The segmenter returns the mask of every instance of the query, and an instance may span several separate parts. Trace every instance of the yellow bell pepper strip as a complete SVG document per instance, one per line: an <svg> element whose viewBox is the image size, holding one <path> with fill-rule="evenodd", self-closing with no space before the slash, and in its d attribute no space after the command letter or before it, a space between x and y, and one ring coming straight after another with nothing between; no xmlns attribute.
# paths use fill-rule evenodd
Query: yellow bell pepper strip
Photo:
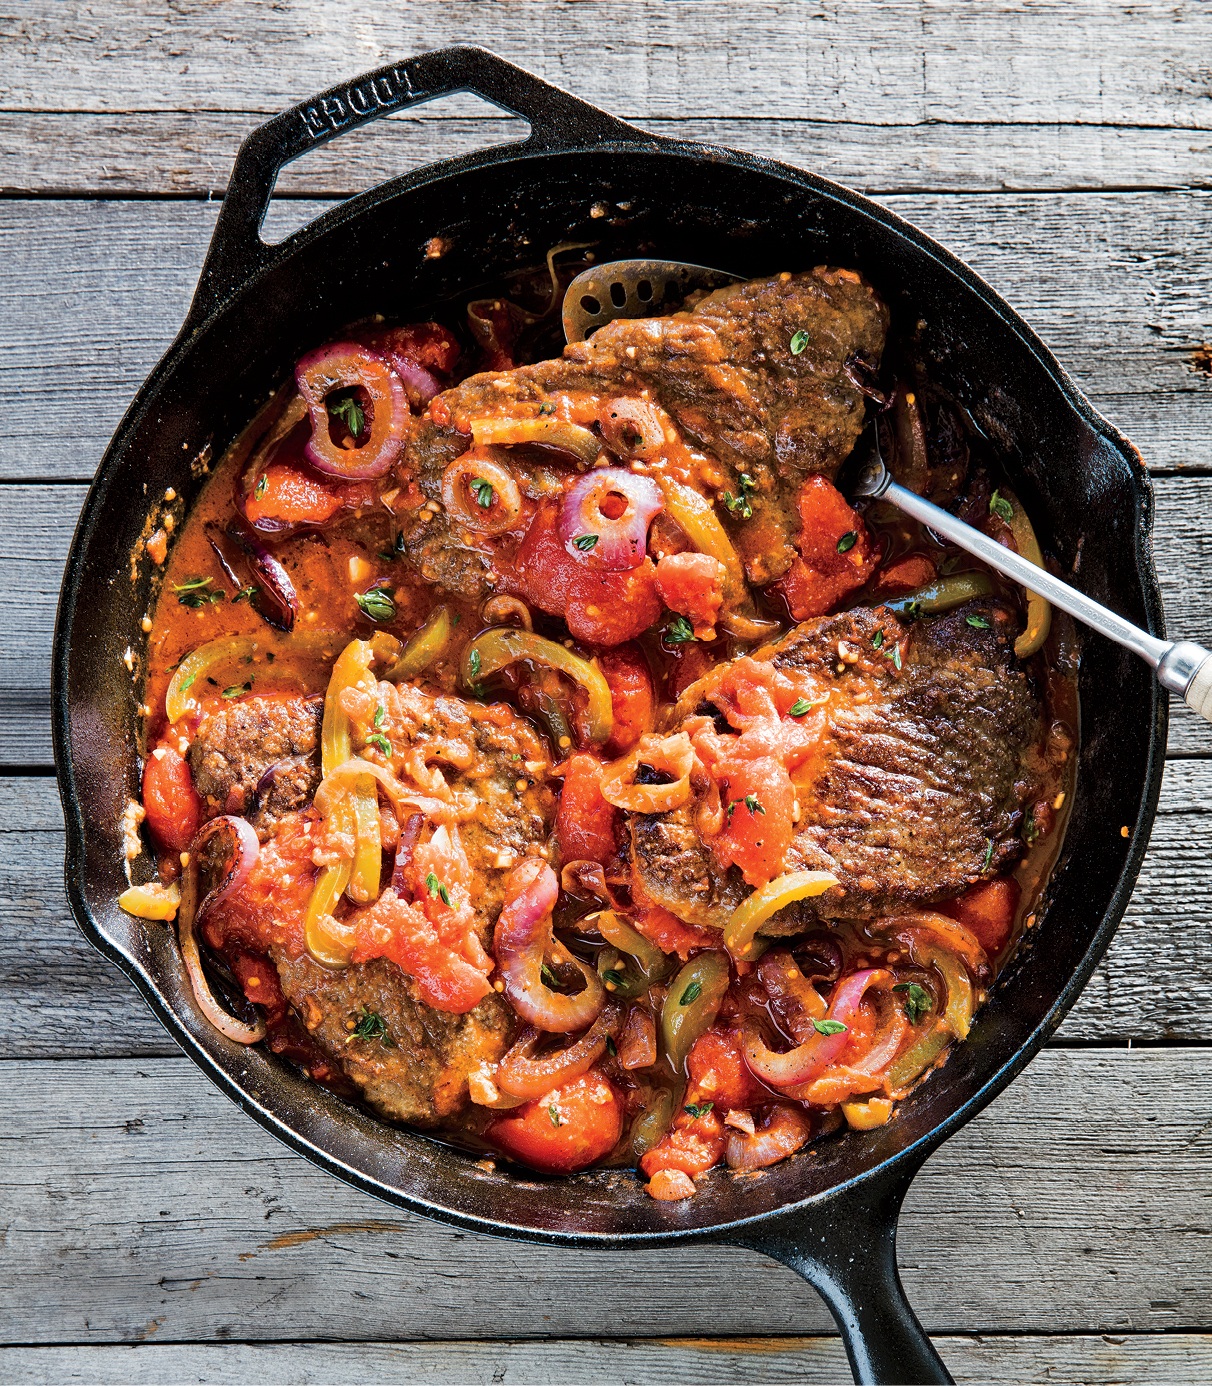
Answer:
<svg viewBox="0 0 1212 1386"><path fill-rule="evenodd" d="M654 473L653 478L660 485L668 515L677 523L696 550L716 558L726 569L725 598L728 605L740 603L747 594L743 564L712 503L698 492L662 474Z"/></svg>
<svg viewBox="0 0 1212 1386"><path fill-rule="evenodd" d="M729 953L739 960L752 960L755 935L762 924L784 907L799 900L816 897L838 884L837 878L825 871L798 871L783 874L751 893L734 911L724 928L723 941Z"/></svg>
<svg viewBox="0 0 1212 1386"><path fill-rule="evenodd" d="M181 894L179 886L175 883L164 885L157 882L151 882L146 884L131 886L118 897L118 904L124 911L137 917L150 920L169 921L175 918L180 905Z"/></svg>
<svg viewBox="0 0 1212 1386"><path fill-rule="evenodd" d="M1042 554L1035 531L1025 510L1014 494L1004 489L996 493L990 503L991 512L1004 519L1011 531L1018 554L1039 568L1044 567ZM1026 621L1024 629L1015 642L1015 653L1018 658L1025 659L1037 652L1043 645L1050 631L1052 615L1050 602L1028 589Z"/></svg>
<svg viewBox="0 0 1212 1386"><path fill-rule="evenodd" d="M537 444L558 449L572 454L587 466L592 466L602 451L602 441L589 429L554 417L541 415L528 418L488 417L472 419L470 427L475 446L505 446L517 444Z"/></svg>
<svg viewBox="0 0 1212 1386"><path fill-rule="evenodd" d="M444 605L439 605L430 614L424 623L410 638L397 659L386 671L384 678L392 683L415 677L434 664L448 649L454 629L454 621L450 609Z"/></svg>
<svg viewBox="0 0 1212 1386"><path fill-rule="evenodd" d="M352 868L351 858L345 857L322 868L309 898L304 924L305 944L310 955L321 964L335 968L348 966L352 951L334 936L328 924L341 896L349 885ZM334 826L348 835L352 831L351 812L347 795L333 810Z"/></svg>
<svg viewBox="0 0 1212 1386"><path fill-rule="evenodd" d="M664 1048L676 1076L682 1074L687 1056L694 1043L714 1022L730 980L730 968L727 956L723 952L712 950L697 955L682 967L671 983L661 1012L661 1031Z"/></svg>
<svg viewBox="0 0 1212 1386"><path fill-rule="evenodd" d="M196 708L197 704L191 692L199 679L207 677L217 668L242 662L248 663L258 648L258 643L253 637L221 637L201 645L184 658L178 666L168 686L165 702L166 714L170 724L176 722Z"/></svg>
<svg viewBox="0 0 1212 1386"><path fill-rule="evenodd" d="M341 705L341 696L348 689L368 680L375 649L370 641L354 640L349 643L335 662L326 693L321 736L322 774L326 775L349 759L351 754L351 732L349 719ZM376 785L372 776L357 776L351 785L349 795L356 846L347 891L355 902L366 902L375 899L379 892L382 849Z"/></svg>
<svg viewBox="0 0 1212 1386"><path fill-rule="evenodd" d="M474 693L482 681L521 659L552 669L566 676L585 690L588 700L585 714L588 738L593 745L608 741L613 729L613 709L610 689L596 662L586 660L552 640L512 626L500 626L487 630L470 642L463 653L460 672L463 686Z"/></svg>
<svg viewBox="0 0 1212 1386"><path fill-rule="evenodd" d="M935 1027L918 1039L896 1059L887 1071L886 1082L889 1092L895 1095L902 1093L908 1086L931 1066L952 1040L952 1035L942 1023L936 1023Z"/></svg>
<svg viewBox="0 0 1212 1386"><path fill-rule="evenodd" d="M877 603L900 616L930 615L944 612L975 598L989 595L993 590L993 582L985 572L972 571L944 576L916 590L898 597L884 600Z"/></svg>
<svg viewBox="0 0 1212 1386"><path fill-rule="evenodd" d="M872 1130L887 1123L893 1111L893 1101L884 1097L871 1097L864 1100L854 1100L841 1103L842 1113L851 1129L860 1130Z"/></svg>

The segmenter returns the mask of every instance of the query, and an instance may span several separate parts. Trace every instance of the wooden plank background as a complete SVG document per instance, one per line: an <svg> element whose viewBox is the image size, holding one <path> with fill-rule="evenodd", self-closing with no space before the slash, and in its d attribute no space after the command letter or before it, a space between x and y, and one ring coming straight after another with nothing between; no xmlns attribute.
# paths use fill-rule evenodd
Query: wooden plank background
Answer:
<svg viewBox="0 0 1212 1386"><path fill-rule="evenodd" d="M414 0L389 7L345 0L107 0L0 0L0 775L0 1376L21 1381L833 1382L845 1369L825 1311L791 1272L751 1254L691 1248L624 1258L497 1243L396 1213L318 1173L239 1115L182 1059L121 977L90 952L71 924L61 887L62 823L49 766L49 641L62 562L86 484L124 407L179 326L238 141L267 114L355 73L444 42L475 41L657 132L724 143L807 166L874 195L964 256L1031 321L1097 406L1138 443L1156 480L1156 555L1171 629L1212 644L1212 380L1197 349L1212 339L1212 9L1204 0L988 0L835 0L817 7L786 0ZM1152 848L1119 936L1058 1038L1016 1085L929 1163L905 1207L900 1264L910 1294L959 1380L1105 1382L1212 1379L1212 732L1179 709ZM337 141L284 171L269 223L278 235L332 200L437 157L519 135L519 121L460 96Z"/></svg>

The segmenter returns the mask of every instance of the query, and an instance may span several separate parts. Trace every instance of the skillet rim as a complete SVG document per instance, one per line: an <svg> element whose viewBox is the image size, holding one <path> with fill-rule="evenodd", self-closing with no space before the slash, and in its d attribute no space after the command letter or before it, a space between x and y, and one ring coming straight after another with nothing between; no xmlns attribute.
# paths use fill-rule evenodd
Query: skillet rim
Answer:
<svg viewBox="0 0 1212 1386"><path fill-rule="evenodd" d="M1135 823L1113 893L1083 956L1027 1038L966 1099L912 1143L886 1159L822 1191L744 1217L697 1226L638 1232L564 1231L463 1212L402 1190L356 1169L302 1135L230 1076L194 1037L142 967L105 933L90 905L86 877L86 824L70 754L71 711L67 672L82 571L103 499L114 483L132 435L157 387L175 372L197 338L218 318L245 305L262 281L299 250L396 196L488 167L546 158L612 153L688 159L700 165L731 164L840 203L908 243L913 252L935 262L992 313L1001 328L1014 334L1055 384L1067 407L1122 460L1133 498L1133 569L1150 633L1164 637L1162 602L1151 552L1152 489L1139 452L1119 430L1097 412L1044 343L1007 302L961 260L894 212L855 192L807 170L724 147L654 136L636 129L634 139L619 136L550 148L534 136L421 167L341 202L267 250L261 264L231 292L195 316L196 300L176 338L137 392L105 452L85 500L68 555L56 621L52 663L52 727L57 776L65 818L67 897L78 926L95 948L124 971L173 1038L216 1086L273 1136L331 1174L388 1203L464 1229L548 1244L601 1248L654 1247L697 1240L738 1241L762 1227L825 1207L861 1187L899 1178L906 1185L927 1157L1002 1091L1022 1071L1060 1024L1105 952L1127 906L1149 842L1165 761L1168 695L1152 680L1149 709L1151 733ZM612 132L629 128L611 120ZM497 1171L515 1177L507 1164Z"/></svg>

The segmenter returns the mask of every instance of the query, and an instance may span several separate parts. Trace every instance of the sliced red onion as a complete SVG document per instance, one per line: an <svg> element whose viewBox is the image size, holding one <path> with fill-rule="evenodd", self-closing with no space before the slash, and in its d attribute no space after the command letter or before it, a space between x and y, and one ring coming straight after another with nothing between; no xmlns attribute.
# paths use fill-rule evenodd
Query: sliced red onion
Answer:
<svg viewBox="0 0 1212 1386"><path fill-rule="evenodd" d="M259 579L259 591L251 600L254 607L265 620L285 631L292 630L299 606L297 594L284 566L265 546L259 538L242 519L232 519L226 533L241 546L247 556L254 576Z"/></svg>
<svg viewBox="0 0 1212 1386"><path fill-rule="evenodd" d="M811 1136L812 1125L810 1116L801 1109L780 1105L772 1109L764 1126L749 1135L737 1130L730 1131L725 1149L725 1158L729 1167L741 1173L768 1167L782 1160L804 1146Z"/></svg>
<svg viewBox="0 0 1212 1386"><path fill-rule="evenodd" d="M473 448L448 464L443 474L441 486L443 503L448 513L472 531L492 535L502 533L518 526L522 511L522 495L516 479L495 459L493 448Z"/></svg>
<svg viewBox="0 0 1212 1386"><path fill-rule="evenodd" d="M601 571L622 571L636 568L645 558L648 528L652 520L664 507L663 493L652 479L621 468L594 469L580 477L567 492L562 502L558 523L559 533L569 554L589 568Z"/></svg>
<svg viewBox="0 0 1212 1386"><path fill-rule="evenodd" d="M242 1044L253 1044L265 1037L266 1027L263 1021L248 1025L231 1016L215 997L205 976L194 931L213 907L239 889L246 879L259 854L259 843L256 833L245 819L225 814L207 822L199 831L191 844L183 882L182 901L178 917L178 935L183 959L193 993L200 1009L209 1021L229 1039ZM223 866L221 880L198 902L198 884L200 872L200 853L218 833L231 833L229 856Z"/></svg>
<svg viewBox="0 0 1212 1386"><path fill-rule="evenodd" d="M601 1013L605 1000L605 990L595 971L573 957L572 963L585 981L584 989L573 996L555 992L543 982L541 972L546 953L553 946L551 916L560 890L554 871L546 863L530 857L513 870L505 884L506 902L495 925L494 952L507 998L520 1018L541 1031L565 1033L588 1028Z"/></svg>
<svg viewBox="0 0 1212 1386"><path fill-rule="evenodd" d="M399 352L389 352L389 358L392 366L404 385L411 404L418 409L422 409L441 391L442 387L437 378L424 367Z"/></svg>
<svg viewBox="0 0 1212 1386"><path fill-rule="evenodd" d="M563 1049L535 1058L533 1052L543 1032L528 1026L500 1062L493 1080L501 1091L517 1098L528 1099L539 1097L587 1072L605 1050L607 1038L617 1036L622 1024L623 1008L613 1001L607 1003L598 1018L581 1038Z"/></svg>
<svg viewBox="0 0 1212 1386"><path fill-rule="evenodd" d="M308 459L319 470L351 481L381 476L392 466L401 451L411 415L404 385L385 359L356 342L346 341L326 346L303 357L295 368L296 385L307 404L313 430L304 451ZM365 442L348 449L337 445L331 438L327 399L334 391L354 388L363 389L370 400L369 436Z"/></svg>
<svg viewBox="0 0 1212 1386"><path fill-rule="evenodd" d="M414 852L426 820L423 814L414 812L408 815L401 824L395 852L392 880L392 887L400 898L407 899L411 893L412 879L410 868Z"/></svg>
<svg viewBox="0 0 1212 1386"><path fill-rule="evenodd" d="M814 1031L810 1038L784 1054L769 1050L755 1026L747 1027L744 1034L744 1056L748 1066L754 1074L772 1087L787 1088L810 1082L837 1060L848 1043L858 1008L867 989L873 985L889 985L892 975L884 969L864 969L845 978L837 985L826 1016L826 1020L838 1022L846 1028L835 1033L823 1034Z"/></svg>

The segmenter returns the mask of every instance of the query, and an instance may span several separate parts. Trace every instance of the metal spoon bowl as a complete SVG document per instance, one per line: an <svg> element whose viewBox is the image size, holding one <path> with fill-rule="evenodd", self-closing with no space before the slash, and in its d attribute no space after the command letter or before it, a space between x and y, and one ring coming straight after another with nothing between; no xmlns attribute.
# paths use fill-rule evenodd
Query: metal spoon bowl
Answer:
<svg viewBox="0 0 1212 1386"><path fill-rule="evenodd" d="M852 495L883 499L1000 573L1147 661L1163 688L1181 695L1195 712L1212 723L1212 653L1194 642L1160 640L938 506L894 481L880 456L877 443L869 460L862 466L848 492ZM740 277L706 267L665 260L634 259L610 262L583 272L570 283L563 302L564 331L569 342L583 341L597 328L618 318L643 318L676 308L693 290L711 290L737 281Z"/></svg>

